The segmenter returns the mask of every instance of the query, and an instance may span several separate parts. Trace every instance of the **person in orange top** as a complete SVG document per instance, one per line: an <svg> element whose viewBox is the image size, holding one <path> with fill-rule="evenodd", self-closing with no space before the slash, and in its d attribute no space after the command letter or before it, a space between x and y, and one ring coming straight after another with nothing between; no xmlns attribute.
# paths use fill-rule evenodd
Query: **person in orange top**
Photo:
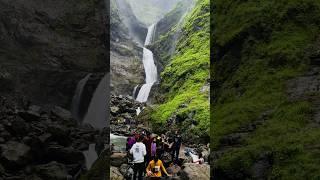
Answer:
<svg viewBox="0 0 320 180"><path fill-rule="evenodd" d="M172 176L169 174L168 174L162 162L158 157L158 155L155 155L153 158L153 160L149 162L149 163L146 170L148 178L149 177L160 177L158 178L162 177L162 172L168 176Z"/></svg>

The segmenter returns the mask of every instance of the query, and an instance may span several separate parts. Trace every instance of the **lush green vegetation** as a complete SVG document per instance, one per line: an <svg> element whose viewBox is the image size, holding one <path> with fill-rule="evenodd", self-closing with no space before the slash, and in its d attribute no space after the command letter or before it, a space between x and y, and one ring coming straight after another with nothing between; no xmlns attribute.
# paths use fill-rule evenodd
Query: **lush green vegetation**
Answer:
<svg viewBox="0 0 320 180"><path fill-rule="evenodd" d="M284 0L252 1L214 0L213 40L216 63L213 64L212 72L215 80L214 101L211 106L211 116L212 120L211 137L213 151L224 151L223 155L214 161L217 176L233 179L252 178L254 164L266 156L271 166L265 172L269 179L315 179L320 177L320 156L319 143L320 133L318 127L311 126L312 103L302 99L292 100L288 98L286 86L288 80L303 74L308 68L309 64L308 49L315 41L320 31L320 2L316 0ZM240 140L233 144L226 144L222 141L226 136L241 134ZM252 125L256 125L253 129L249 130Z"/></svg>
<svg viewBox="0 0 320 180"><path fill-rule="evenodd" d="M155 35L153 40L155 41L149 48L151 49L154 54L155 57L161 65L162 66L164 66L168 64L171 60L171 58L174 53L177 42L185 16L188 12L193 6L193 0L185 0L178 3L177 4L173 10L172 10L168 13L157 23Z"/></svg>
<svg viewBox="0 0 320 180"><path fill-rule="evenodd" d="M153 122L163 124L174 115L179 119L183 121L178 124L184 134L191 138L191 136L201 138L206 137L208 140L210 123L209 114L209 91L208 87L209 77L210 41L209 42L210 30L209 24L210 19L209 6L209 0L198 1L193 11L188 14L182 26L182 32L177 43L176 50L169 63L165 66L164 70L161 74L161 91L164 95L164 99L162 103L157 106L152 113L152 118Z"/></svg>

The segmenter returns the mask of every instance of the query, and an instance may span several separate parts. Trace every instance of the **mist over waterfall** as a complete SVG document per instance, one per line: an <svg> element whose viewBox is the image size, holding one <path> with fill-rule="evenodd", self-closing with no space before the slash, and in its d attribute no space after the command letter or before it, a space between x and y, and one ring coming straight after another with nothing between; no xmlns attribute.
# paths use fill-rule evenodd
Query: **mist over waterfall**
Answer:
<svg viewBox="0 0 320 180"><path fill-rule="evenodd" d="M157 68L154 62L154 59L152 51L144 47L143 50L143 62L145 73L146 79L145 83L146 82L141 88L137 97L136 100L140 102L146 102L148 99L150 92L151 89L153 85L157 80L158 76L157 72ZM145 46L149 45L152 41L154 35L155 29L155 23L148 28L148 31L145 42Z"/></svg>
<svg viewBox="0 0 320 180"><path fill-rule="evenodd" d="M109 77L108 79L109 74L106 74L102 79L96 89L93 95L90 103L88 109L87 113L83 121L83 123L85 123L89 124L95 128L97 129L101 129L107 126L107 114L108 114L106 109L108 106L108 97L109 81Z"/></svg>

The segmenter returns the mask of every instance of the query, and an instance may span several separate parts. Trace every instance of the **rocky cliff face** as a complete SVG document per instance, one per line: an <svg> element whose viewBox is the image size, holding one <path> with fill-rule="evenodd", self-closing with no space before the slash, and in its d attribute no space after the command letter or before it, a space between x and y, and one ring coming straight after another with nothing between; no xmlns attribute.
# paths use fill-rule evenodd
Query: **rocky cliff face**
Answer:
<svg viewBox="0 0 320 180"><path fill-rule="evenodd" d="M14 1L0 0L1 13L0 28L0 66L1 72L0 79L0 83L5 85L5 89L1 88L1 93L12 93L23 94L33 101L40 104L53 103L68 107L71 101L76 84L87 72L106 72L108 68L108 57L106 45L106 16L105 5L103 1L96 0L84 1L54 1L50 0L40 1L36 0L28 1Z"/></svg>
<svg viewBox="0 0 320 180"><path fill-rule="evenodd" d="M141 47L144 41L147 31L146 27L144 26L137 20L130 7L125 1L111 1L111 44L110 50L111 76L111 86L113 94L132 95L133 90L135 86L139 84L143 84L144 80L144 70L142 62L142 49Z"/></svg>
<svg viewBox="0 0 320 180"><path fill-rule="evenodd" d="M82 151L87 150L90 143L96 143L98 152L102 151L104 144L108 142L109 133L107 129L100 132L88 126L82 127L73 118L68 110L74 94L78 81L90 73L94 74L95 79L90 80L90 87L96 87L104 73L109 70L108 58L107 27L107 12L104 1L96 0L65 1L41 0L16 1L0 0L0 87L0 127L1 131L0 140L0 179L79 179L80 174L85 170L84 165L85 160Z"/></svg>

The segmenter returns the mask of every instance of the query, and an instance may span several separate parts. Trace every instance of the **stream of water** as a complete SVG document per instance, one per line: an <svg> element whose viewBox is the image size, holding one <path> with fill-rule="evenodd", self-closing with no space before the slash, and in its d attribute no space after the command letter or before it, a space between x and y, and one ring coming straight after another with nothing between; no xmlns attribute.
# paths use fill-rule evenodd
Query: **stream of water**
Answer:
<svg viewBox="0 0 320 180"><path fill-rule="evenodd" d="M126 152L126 148L127 138L128 137L115 135L111 133L110 136L110 142L111 146L112 144L114 145L113 149L114 147L114 151L119 152Z"/></svg>
<svg viewBox="0 0 320 180"><path fill-rule="evenodd" d="M153 85L157 80L158 77L157 68L155 64L153 55L152 51L151 51L145 47L143 49L143 62L146 78L145 84L142 86L137 96L136 100L140 102L146 102L148 99L151 89ZM154 35L155 27L155 23L148 28L148 31L145 42L145 46L149 45L152 41Z"/></svg>

